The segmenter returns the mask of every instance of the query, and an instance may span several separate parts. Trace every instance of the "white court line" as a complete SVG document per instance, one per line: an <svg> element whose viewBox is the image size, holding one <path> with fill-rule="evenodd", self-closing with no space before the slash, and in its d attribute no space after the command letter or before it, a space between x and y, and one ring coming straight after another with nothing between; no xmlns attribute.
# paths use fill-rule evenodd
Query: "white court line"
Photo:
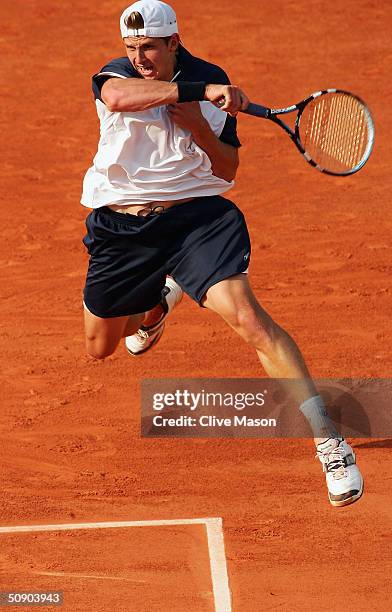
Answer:
<svg viewBox="0 0 392 612"><path fill-rule="evenodd" d="M207 518L203 519L179 519L157 520L133 521L121 521L99 522L77 523L55 524L14 526L0 527L0 533L31 532L63 530L94 529L117 528L127 527L150 526L180 525L193 524L202 524L206 525L206 521L220 519L212 519Z"/></svg>
<svg viewBox="0 0 392 612"><path fill-rule="evenodd" d="M215 605L216 612L232 612L231 597L227 569L222 522L221 518L206 519L206 525L211 572Z"/></svg>
<svg viewBox="0 0 392 612"><path fill-rule="evenodd" d="M222 518L210 517L198 519L175 519L161 520L127 521L96 522L36 525L29 525L0 527L0 533L18 533L60 531L71 530L117 528L152 526L184 525L197 524L206 525L207 537L215 611L216 612L232 612L231 599L228 577L222 525Z"/></svg>

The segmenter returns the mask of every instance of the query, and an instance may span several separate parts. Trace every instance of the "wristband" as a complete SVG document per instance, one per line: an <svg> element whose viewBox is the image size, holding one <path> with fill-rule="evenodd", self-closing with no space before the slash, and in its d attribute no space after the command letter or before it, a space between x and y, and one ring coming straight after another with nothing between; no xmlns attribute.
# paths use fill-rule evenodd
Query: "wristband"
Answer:
<svg viewBox="0 0 392 612"><path fill-rule="evenodd" d="M177 81L178 91L178 101L179 103L195 101L200 101L204 100L206 86L206 82L195 82L181 81Z"/></svg>

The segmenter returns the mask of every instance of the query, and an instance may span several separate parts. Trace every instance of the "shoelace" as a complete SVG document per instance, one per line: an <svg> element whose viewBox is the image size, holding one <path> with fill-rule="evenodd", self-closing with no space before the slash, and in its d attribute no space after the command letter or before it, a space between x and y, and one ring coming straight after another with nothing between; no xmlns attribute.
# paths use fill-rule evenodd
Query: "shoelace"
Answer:
<svg viewBox="0 0 392 612"><path fill-rule="evenodd" d="M147 331L140 329L139 329L135 335L135 336L140 343L142 343L149 338L149 334Z"/></svg>
<svg viewBox="0 0 392 612"><path fill-rule="evenodd" d="M338 480L345 477L346 473L346 467L344 461L344 450L340 446L327 454L319 453L317 454L323 458L323 462L328 468L328 472L332 473L334 480Z"/></svg>

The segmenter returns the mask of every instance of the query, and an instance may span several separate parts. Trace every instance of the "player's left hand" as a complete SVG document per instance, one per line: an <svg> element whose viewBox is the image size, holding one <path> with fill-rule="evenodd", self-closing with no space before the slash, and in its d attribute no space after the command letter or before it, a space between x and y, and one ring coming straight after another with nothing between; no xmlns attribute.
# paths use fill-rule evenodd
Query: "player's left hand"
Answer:
<svg viewBox="0 0 392 612"><path fill-rule="evenodd" d="M197 100L193 102L177 103L168 105L167 109L170 118L180 127L188 130L192 133L198 132L205 127L206 121L201 111L200 104Z"/></svg>

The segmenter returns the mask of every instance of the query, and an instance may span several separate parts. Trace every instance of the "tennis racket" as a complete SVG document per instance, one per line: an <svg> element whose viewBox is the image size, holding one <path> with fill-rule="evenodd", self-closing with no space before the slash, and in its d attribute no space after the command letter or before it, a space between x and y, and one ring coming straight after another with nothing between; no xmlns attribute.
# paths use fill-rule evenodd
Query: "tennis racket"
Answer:
<svg viewBox="0 0 392 612"><path fill-rule="evenodd" d="M244 113L270 120L282 127L288 134L307 162L320 171L327 174L341 176L348 176L360 170L368 160L372 151L374 142L374 123L370 112L365 103L358 97L346 91L337 89L328 89L314 93L304 100L287 108L275 109L268 108L251 102ZM297 111L294 128L292 129L280 119L278 115L283 115Z"/></svg>

